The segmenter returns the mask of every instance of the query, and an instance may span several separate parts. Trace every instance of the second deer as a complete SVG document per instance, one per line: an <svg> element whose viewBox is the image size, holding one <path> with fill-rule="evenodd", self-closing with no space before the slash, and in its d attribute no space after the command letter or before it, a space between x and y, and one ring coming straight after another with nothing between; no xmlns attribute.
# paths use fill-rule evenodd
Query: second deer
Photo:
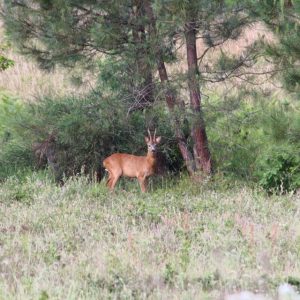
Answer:
<svg viewBox="0 0 300 300"><path fill-rule="evenodd" d="M129 154L121 153L115 153L103 160L103 165L108 172L109 176L106 185L112 190L113 190L118 180L121 176L134 177L138 179L142 192L146 192L147 188L146 185L146 181L147 177L153 175L155 171L156 159L156 150L157 144L159 144L161 140L161 137L155 137L156 129L152 138L149 128L148 131L149 136L144 138L148 148L147 156L138 156Z"/></svg>

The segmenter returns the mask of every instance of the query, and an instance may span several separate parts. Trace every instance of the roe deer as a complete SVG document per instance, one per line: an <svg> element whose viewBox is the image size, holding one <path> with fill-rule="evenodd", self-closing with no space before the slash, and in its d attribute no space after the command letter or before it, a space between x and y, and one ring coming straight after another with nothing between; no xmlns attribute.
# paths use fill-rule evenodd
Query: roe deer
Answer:
<svg viewBox="0 0 300 300"><path fill-rule="evenodd" d="M161 137L155 137L156 129L152 138L149 129L148 130L149 137L145 137L145 141L148 147L148 151L146 156L138 156L129 154L119 153L115 153L103 160L103 165L108 172L109 176L106 185L112 190L113 190L120 176L135 177L138 179L142 192L146 192L146 181L147 177L153 175L155 171L156 157L156 148L157 144L161 141Z"/></svg>

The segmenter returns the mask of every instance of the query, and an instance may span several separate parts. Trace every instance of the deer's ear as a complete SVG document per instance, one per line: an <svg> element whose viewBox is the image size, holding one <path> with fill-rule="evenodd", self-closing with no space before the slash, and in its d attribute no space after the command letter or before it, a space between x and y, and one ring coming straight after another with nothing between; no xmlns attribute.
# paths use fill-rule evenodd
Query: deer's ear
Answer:
<svg viewBox="0 0 300 300"><path fill-rule="evenodd" d="M155 143L160 143L161 139L160 135L158 138L157 136L155 141L157 142Z"/></svg>
<svg viewBox="0 0 300 300"><path fill-rule="evenodd" d="M149 137L145 137L145 142L147 143L151 142L150 141Z"/></svg>

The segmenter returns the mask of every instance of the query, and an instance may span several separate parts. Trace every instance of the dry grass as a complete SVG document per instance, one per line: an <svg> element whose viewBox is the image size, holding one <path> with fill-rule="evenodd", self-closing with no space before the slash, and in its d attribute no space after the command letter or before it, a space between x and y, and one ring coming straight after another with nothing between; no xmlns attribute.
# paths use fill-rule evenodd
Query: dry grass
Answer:
<svg viewBox="0 0 300 300"><path fill-rule="evenodd" d="M71 180L63 187L57 187L44 177L30 175L22 182L12 178L0 185L0 279L0 299L60 299L223 299L227 294L245 289L274 297L278 286L290 276L300 279L300 220L300 198L295 196L267 197L256 191L241 187L228 192L216 191L213 185L206 187L196 186L183 179L173 186L164 181L164 188L158 188L145 195L140 194L137 187L132 186L125 191L118 190L115 194L109 194L103 185L88 183L84 177Z"/></svg>
<svg viewBox="0 0 300 300"><path fill-rule="evenodd" d="M32 101L46 95L56 96L60 96L72 94L83 94L90 90L91 86L86 82L86 84L78 87L74 85L70 82L71 78L70 74L65 70L59 68L54 71L48 72L41 70L32 60L16 54L12 51L8 51L4 54L14 61L15 65L4 72L0 72L0 89L8 90L26 101Z"/></svg>

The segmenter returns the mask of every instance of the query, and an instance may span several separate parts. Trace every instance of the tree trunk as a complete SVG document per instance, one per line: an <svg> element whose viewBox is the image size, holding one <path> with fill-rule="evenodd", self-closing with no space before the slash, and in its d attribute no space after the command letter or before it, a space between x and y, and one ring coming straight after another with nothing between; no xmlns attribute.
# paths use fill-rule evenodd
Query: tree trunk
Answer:
<svg viewBox="0 0 300 300"><path fill-rule="evenodd" d="M136 102L134 106L131 110L142 109L150 106L154 102L153 89L152 69L150 64L147 59L149 51L146 40L145 27L141 20L145 17L145 13L142 0L135 0L134 3L133 12L135 21L132 28L132 32L133 40L136 51L136 56L135 56L137 67L137 73L141 82L137 88L136 97Z"/></svg>
<svg viewBox="0 0 300 300"><path fill-rule="evenodd" d="M197 80L197 76L199 73L197 63L196 35L195 23L194 21L188 21L185 26L185 34L187 54L188 74L188 84L190 96L190 106L194 116L193 120L192 129L192 137L194 144L194 157L197 169L201 170L209 175L212 171L212 164L211 157L208 145L208 141L206 133L205 124L203 117L201 106L201 95L199 85Z"/></svg>
<svg viewBox="0 0 300 300"><path fill-rule="evenodd" d="M179 149L184 160L188 171L191 176L195 172L195 167L192 153L188 150L187 142L181 129L180 122L175 112L176 101L175 96L171 88L170 88L168 76L163 57L163 54L157 38L156 23L151 4L148 0L144 1L146 15L149 20L149 27L150 37L153 43L156 58L156 62L159 74L160 80L162 84L164 89L167 106L173 120L173 125Z"/></svg>

